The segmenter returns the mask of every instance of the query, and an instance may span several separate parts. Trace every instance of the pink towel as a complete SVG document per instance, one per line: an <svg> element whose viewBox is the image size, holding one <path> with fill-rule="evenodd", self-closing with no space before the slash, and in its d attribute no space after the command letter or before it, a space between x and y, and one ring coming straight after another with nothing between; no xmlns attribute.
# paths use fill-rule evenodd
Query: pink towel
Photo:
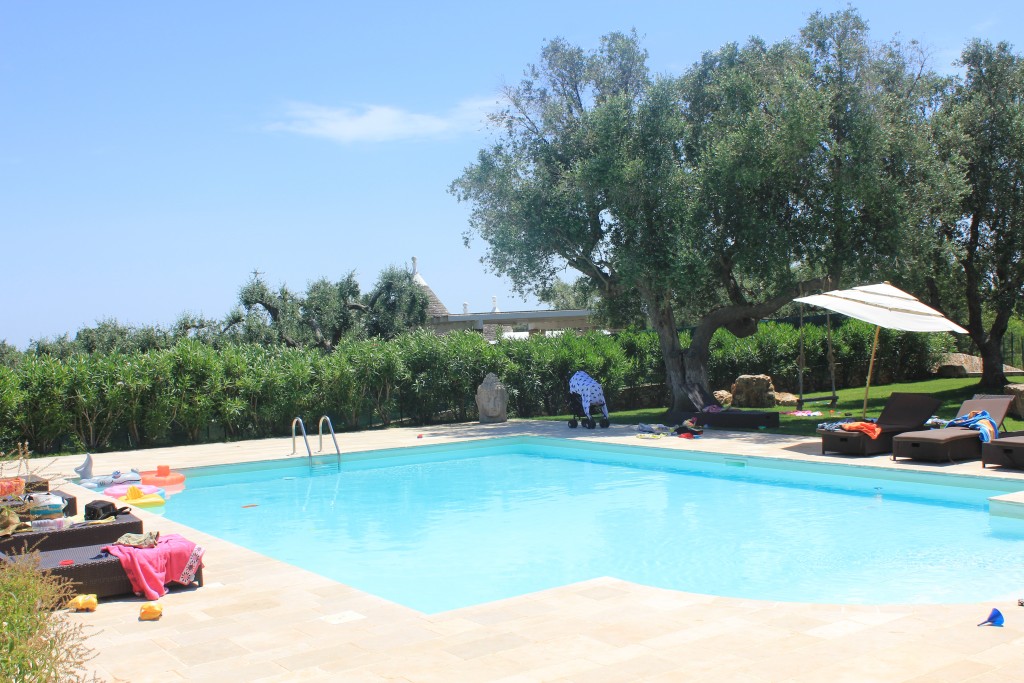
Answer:
<svg viewBox="0 0 1024 683"><path fill-rule="evenodd" d="M165 585L171 581L186 585L191 584L197 571L202 565L203 548L177 534L168 534L160 537L155 548L139 548L122 545L109 545L102 549L119 558L136 594L143 594L148 600L156 600L167 592Z"/></svg>

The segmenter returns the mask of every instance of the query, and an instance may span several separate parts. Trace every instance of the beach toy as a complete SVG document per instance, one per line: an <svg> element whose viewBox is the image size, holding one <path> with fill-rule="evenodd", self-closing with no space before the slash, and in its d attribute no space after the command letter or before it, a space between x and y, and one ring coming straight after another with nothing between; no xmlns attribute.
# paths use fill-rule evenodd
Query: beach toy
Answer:
<svg viewBox="0 0 1024 683"><path fill-rule="evenodd" d="M158 620L162 615L162 605L158 602L147 602L140 606L139 621Z"/></svg>
<svg viewBox="0 0 1024 683"><path fill-rule="evenodd" d="M979 626L989 625L993 626L1002 627L1004 623L1004 618L999 609L993 608L990 613L986 621L983 622L977 625Z"/></svg>
<svg viewBox="0 0 1024 683"><path fill-rule="evenodd" d="M70 600L67 606L68 609L78 612L85 611L91 612L96 611L98 604L97 594L79 594Z"/></svg>
<svg viewBox="0 0 1024 683"><path fill-rule="evenodd" d="M145 494L137 486L130 486L124 496L117 498L122 501L138 507L152 507L164 505L166 501L160 495L154 494Z"/></svg>
<svg viewBox="0 0 1024 683"><path fill-rule="evenodd" d="M137 483L141 481L141 474L136 470L132 470L124 473L118 470L113 471L110 475L102 476L93 476L92 469L93 465L91 455L87 453L85 462L81 466L74 468L80 477L78 484L86 488L97 489L119 484L126 484Z"/></svg>
<svg viewBox="0 0 1024 683"><path fill-rule="evenodd" d="M163 487L173 491L173 487L185 484L185 475L179 472L171 471L169 465L159 465L155 471L142 471L141 482L144 484ZM181 488L176 489L181 491Z"/></svg>
<svg viewBox="0 0 1024 683"><path fill-rule="evenodd" d="M138 484L134 485L128 484L119 484L107 488L103 491L104 495L115 498L119 498L126 495L130 487L134 486L140 490L143 494L156 494L166 498L164 489L156 486L144 484Z"/></svg>

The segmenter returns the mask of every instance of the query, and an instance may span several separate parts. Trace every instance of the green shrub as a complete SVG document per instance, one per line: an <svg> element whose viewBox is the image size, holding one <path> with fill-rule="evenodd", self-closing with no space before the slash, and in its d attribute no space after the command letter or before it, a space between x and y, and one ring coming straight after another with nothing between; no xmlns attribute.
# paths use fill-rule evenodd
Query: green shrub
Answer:
<svg viewBox="0 0 1024 683"><path fill-rule="evenodd" d="M665 380L665 367L660 348L659 340L656 332L649 330L640 330L636 328L628 328L615 336L627 362L627 368L624 379L625 386L637 386L647 384L663 384Z"/></svg>
<svg viewBox="0 0 1024 683"><path fill-rule="evenodd" d="M343 426L350 430L359 429L365 408L365 403L362 388L353 363L353 352L357 343L352 341L342 341L331 354L321 359L317 364L315 382L316 400L321 409L321 413L330 417L336 430Z"/></svg>
<svg viewBox="0 0 1024 683"><path fill-rule="evenodd" d="M27 440L34 451L40 453L48 453L59 448L72 432L72 418L65 405L69 376L67 365L64 361L51 356L26 354L17 370L21 395L19 410L21 438Z"/></svg>
<svg viewBox="0 0 1024 683"><path fill-rule="evenodd" d="M424 329L401 335L392 341L343 339L329 355L310 348L267 347L253 344L227 345L218 349L194 339L182 339L170 349L57 357L26 352L15 367L0 366L0 449L26 439L36 453L47 453L72 443L91 450L126 445L133 447L216 438L253 438L287 433L293 417L299 416L311 424L321 415L329 415L337 428L357 429L369 421L387 425L398 416L423 424L439 421L465 421L476 417L475 392L487 373L494 372L509 391L509 413L522 418L566 412L569 376L582 369L602 384L608 404L614 407L624 387L664 382L665 370L656 333L631 328L617 335L567 332L557 336L536 335L524 340L503 339L492 345L476 332L467 331L438 336ZM716 331L710 346L709 377L713 389L728 387L739 374L764 373L772 376L777 389L797 392L800 332L788 324L764 322L754 335L739 339L724 330ZM876 384L925 378L941 352L953 348L950 335L881 331L874 380ZM874 330L873 326L849 319L833 330L838 387L864 385ZM831 388L825 328L807 324L804 329L805 394ZM679 333L682 349L690 344L690 332Z"/></svg>
<svg viewBox="0 0 1024 683"><path fill-rule="evenodd" d="M35 559L31 554L13 562L0 562L0 680L31 683L68 682L89 680L83 665L92 657L92 651L84 645L86 638L81 625L71 623L64 613L57 611L67 603L72 594L67 580L37 571Z"/></svg>
<svg viewBox="0 0 1024 683"><path fill-rule="evenodd" d="M125 412L128 404L122 370L127 367L127 355L115 352L107 354L74 355L67 362L66 405L79 443L87 450L94 451L108 448L114 434L126 426Z"/></svg>

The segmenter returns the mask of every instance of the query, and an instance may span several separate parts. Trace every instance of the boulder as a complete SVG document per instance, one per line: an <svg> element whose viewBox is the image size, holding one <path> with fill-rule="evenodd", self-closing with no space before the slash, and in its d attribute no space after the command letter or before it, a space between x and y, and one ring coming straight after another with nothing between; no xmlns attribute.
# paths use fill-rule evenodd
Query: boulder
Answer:
<svg viewBox="0 0 1024 683"><path fill-rule="evenodd" d="M775 391L775 397L776 405L785 406L797 406L799 401L799 397L791 393Z"/></svg>
<svg viewBox="0 0 1024 683"><path fill-rule="evenodd" d="M1015 397L1009 408L1008 414L1018 419L1024 419L1024 384L1008 384L1004 386L1004 393Z"/></svg>
<svg viewBox="0 0 1024 683"><path fill-rule="evenodd" d="M713 396L719 404L723 406L730 405L733 400L733 396L729 391L723 390L718 390L713 392Z"/></svg>
<svg viewBox="0 0 1024 683"><path fill-rule="evenodd" d="M732 386L732 403L733 407L750 408L769 408L775 406L775 390L770 375L740 375Z"/></svg>

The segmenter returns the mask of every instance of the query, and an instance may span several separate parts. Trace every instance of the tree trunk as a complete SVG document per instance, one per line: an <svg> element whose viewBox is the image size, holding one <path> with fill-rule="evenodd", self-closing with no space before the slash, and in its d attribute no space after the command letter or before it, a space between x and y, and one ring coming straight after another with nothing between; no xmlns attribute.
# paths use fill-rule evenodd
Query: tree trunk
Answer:
<svg viewBox="0 0 1024 683"><path fill-rule="evenodd" d="M983 344L976 341L982 360L982 376L979 384L984 388L997 393L1002 393L1004 387L1008 382L1004 369L1004 362L1002 351L1002 335L990 334Z"/></svg>
<svg viewBox="0 0 1024 683"><path fill-rule="evenodd" d="M660 347L666 371L666 383L670 391L671 403L669 410L673 412L686 412L697 411L714 400L707 389L708 379L707 365L708 353L693 353L692 348L684 353L679 340L679 336L669 296L665 295L653 295L648 292L642 292L647 307L651 323L658 335Z"/></svg>
<svg viewBox="0 0 1024 683"><path fill-rule="evenodd" d="M709 405L718 405L710 389L708 368L711 338L718 328L725 327L738 337L748 336L757 332L758 320L773 313L800 294L827 286L829 278L817 278L793 285L767 301L754 304L732 305L713 310L701 319L694 331L690 346L684 352L680 344L669 295L652 295L649 291L641 290L652 325L657 332L666 369L666 380L671 396L670 412L698 411Z"/></svg>
<svg viewBox="0 0 1024 683"><path fill-rule="evenodd" d="M647 307L649 319L658 336L660 348L666 372L666 383L670 391L671 403L670 410L675 411L691 409L687 407L685 400L686 394L684 388L686 376L682 358L682 352L673 312L668 297L655 295L645 290L641 293Z"/></svg>

